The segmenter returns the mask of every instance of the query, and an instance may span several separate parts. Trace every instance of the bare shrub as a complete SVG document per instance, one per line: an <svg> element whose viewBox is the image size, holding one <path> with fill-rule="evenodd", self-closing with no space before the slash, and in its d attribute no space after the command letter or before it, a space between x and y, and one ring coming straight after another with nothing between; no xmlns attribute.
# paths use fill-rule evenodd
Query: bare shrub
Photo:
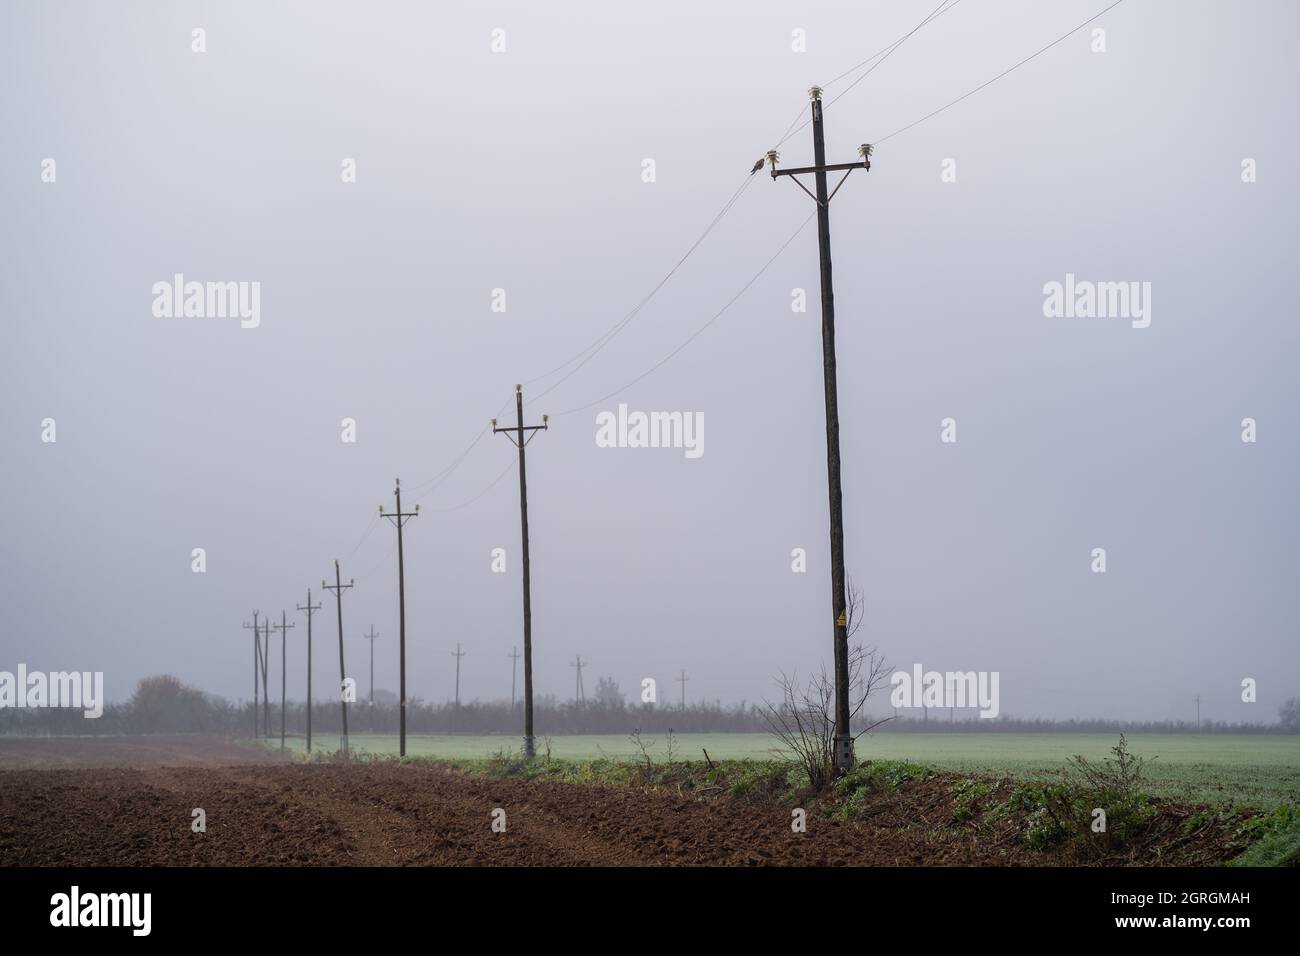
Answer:
<svg viewBox="0 0 1300 956"><path fill-rule="evenodd" d="M764 699L763 720L779 745L776 749L791 756L805 771L812 786L822 790L836 777L834 741L835 735L835 680L823 664L820 670L804 683L795 674L782 672L776 680L781 698L776 704ZM848 665L851 726L869 697L888 682L890 669L882 654L873 646L850 644ZM861 624L862 594L850 581L847 598L847 630L850 641ZM891 718L883 718L854 733L855 739Z"/></svg>

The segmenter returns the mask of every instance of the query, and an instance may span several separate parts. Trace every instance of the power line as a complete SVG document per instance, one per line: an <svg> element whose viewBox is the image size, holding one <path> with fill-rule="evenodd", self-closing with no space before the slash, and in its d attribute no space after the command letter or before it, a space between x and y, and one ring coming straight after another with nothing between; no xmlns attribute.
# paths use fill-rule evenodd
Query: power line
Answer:
<svg viewBox="0 0 1300 956"><path fill-rule="evenodd" d="M575 367L540 393L539 398L549 393L578 371L630 323L694 252L735 204L748 186L752 176L747 176L681 258L628 314L588 346L560 365L526 382L531 383L543 380L577 362ZM587 409L610 398L651 374L676 355L731 307L784 250L813 217L810 216L751 280L721 309L680 345L648 370L620 388L591 403L558 413L564 415ZM831 105L864 79L907 40L924 26L953 9L962 0L944 0L930 14L909 31L881 50L830 80L826 85L835 83L869 63L875 63L826 105ZM956 105L1037 57L1123 2L1117 1L1037 51L991 79L932 112L878 140L884 142ZM443 482L468 456L487 432L486 428L478 431L469 444L448 466L428 480L413 487L417 498L424 498ZM458 505L433 511L444 512L459 510L478 500L505 477L508 466L481 492ZM377 523L377 518L373 516L366 530L350 554L354 554L368 538ZM796 129L787 128L778 146L812 121L807 120Z"/></svg>
<svg viewBox="0 0 1300 956"><path fill-rule="evenodd" d="M795 126L804 115L805 109L802 105L799 110L786 128L780 139L776 140L776 146L779 146L792 136L794 131Z"/></svg>
<svg viewBox="0 0 1300 956"><path fill-rule="evenodd" d="M831 81L835 82L879 56L878 61L835 97L826 104L827 108L848 92L882 64L915 33L941 15L954 7L961 0L943 0L940 4L918 24L888 47L882 54L879 53ZM775 145L780 146L788 139L808 126L812 119L808 119L791 131Z"/></svg>
<svg viewBox="0 0 1300 956"><path fill-rule="evenodd" d="M505 478L513 466L513 462L509 462L501 472L483 489L472 497L456 505L443 508L432 508L427 510L433 513L449 513L461 510L476 502L482 498Z"/></svg>
<svg viewBox="0 0 1300 956"><path fill-rule="evenodd" d="M603 333L589 345L549 371L527 380L522 384L532 384L546 379L578 362L576 366L538 394L537 398L544 397L577 372L601 351L632 321L690 257L738 201L751 182L753 176L746 176L701 233L681 257L631 311ZM943 0L939 7L918 25L875 54L829 81L828 85L834 83L874 60L881 60L846 88L836 99L863 79L920 28L954 7L962 0ZM489 430L485 428L477 432L466 448L443 469L428 480L411 486L412 500L422 500L445 481L468 456ZM494 479L483 491L459 505L433 511L442 513L458 510L475 502L504 478L507 468ZM806 121L796 129L791 129L805 110L802 106L777 144L783 143L806 125ZM353 556L377 526L377 517L373 516L361 538L347 556ZM700 332L730 307L730 303L702 327ZM665 358L664 363L677 354L680 348ZM657 364L646 375L657 369Z"/></svg>
<svg viewBox="0 0 1300 956"><path fill-rule="evenodd" d="M827 109L850 91L882 64L915 33L942 14L956 5L961 0L942 0L939 6L934 9L926 18L894 44L876 63L855 79L826 104Z"/></svg>
<svg viewBox="0 0 1300 956"><path fill-rule="evenodd" d="M479 430L467 446L446 466L430 478L411 487L413 491L419 492L412 500L419 500L428 496L448 478L470 454L488 432L486 427ZM380 516L373 513L360 539L346 557L354 556L376 527ZM503 411L508 406L508 399L501 407ZM371 570L379 565L372 565Z"/></svg>
<svg viewBox="0 0 1300 956"><path fill-rule="evenodd" d="M638 383L660 368L683 350L735 304L782 254L815 217L815 212L810 214L778 249L729 301L686 339L657 363L624 385L589 403L562 411L557 413L557 418L589 409L606 401Z"/></svg>
<svg viewBox="0 0 1300 956"><path fill-rule="evenodd" d="M870 56L821 85L825 89L878 59L887 56L920 27L918 27L902 35ZM794 128L806 114L806 107L802 104L775 145L779 147L798 131ZM962 0L954 0L954 2L928 17L921 25L928 23L954 8ZM807 125L806 120L799 128Z"/></svg>
<svg viewBox="0 0 1300 956"><path fill-rule="evenodd" d="M657 370L678 354L733 305L794 240L813 218L815 212L805 220L796 231L763 266L759 271L723 308L656 364L629 382L592 402L555 413L559 417L589 409L604 402L637 383ZM1003 72L942 107L874 142L879 144L900 134L953 106L990 85L1064 40L1123 2L1117 1ZM955 7L962 0L946 1L916 27L886 49L886 55L923 26ZM851 86L836 96L836 100L848 92ZM863 74L853 85L867 75ZM874 57L862 62L870 63ZM843 78L846 72L835 79ZM789 133L781 142L790 137ZM810 119L800 127L806 126Z"/></svg>
<svg viewBox="0 0 1300 956"><path fill-rule="evenodd" d="M366 529L357 543L345 556L350 558L357 552L365 541L369 536L378 523L378 515L372 515L371 520Z"/></svg>
<svg viewBox="0 0 1300 956"><path fill-rule="evenodd" d="M489 430L482 428L476 434L467 447L453 459L451 463L431 478L410 487L411 492L430 492L443 482L468 456Z"/></svg>
<svg viewBox="0 0 1300 956"><path fill-rule="evenodd" d="M681 257L634 307L631 311L584 348L559 365L538 376L525 380L522 384L533 384L544 380L572 366L570 370L541 391L536 397L540 399L568 380L609 344L621 331L629 325L698 248L739 200L750 184L753 176L746 176L704 229ZM831 80L827 85L834 83L874 60L880 60L835 98L837 99L868 75L919 29L957 5L962 0L943 0L941 5L915 27L875 54ZM485 428L477 433L468 446L447 467L427 481L411 486L410 491L415 492L412 500L421 500L444 481L466 458L487 432ZM473 503L504 477L504 471L480 494L462 504L446 509L431 509L437 511L454 511ZM777 144L783 143L806 125L807 120L796 129L791 129L803 113L802 107ZM368 537L375 523L373 519L362 538L362 543ZM352 553L360 548L360 541Z"/></svg>
<svg viewBox="0 0 1300 956"><path fill-rule="evenodd" d="M919 25L906 33L876 53L821 85L825 89L881 56L886 56L899 46L922 26L927 24L955 7L962 0L955 0L949 5L934 12ZM802 116L805 108L801 107L799 116Z"/></svg>
<svg viewBox="0 0 1300 956"><path fill-rule="evenodd" d="M1115 2L1009 68L959 97L918 119L875 141L876 144L882 143L910 129L943 112L984 89L1058 44L1122 3L1124 0L1115 0Z"/></svg>
<svg viewBox="0 0 1300 956"><path fill-rule="evenodd" d="M542 391L537 397L544 396L574 375L618 335L642 310L694 253L738 201L750 184L753 176L746 176L701 233L678 260L637 304L633 309L590 344L553 369L538 376L526 380L521 384L532 384L546 379L572 365L571 369ZM487 432L486 428L478 432L467 447L445 468L431 479L413 486L410 490L418 493L412 500L420 500L441 484L466 458ZM460 505L433 511L454 511L473 503L504 477L504 471L483 492ZM494 416L498 418L508 405L508 400ZM362 537L363 542L373 529L373 522ZM360 541L353 553L360 547Z"/></svg>
<svg viewBox="0 0 1300 956"><path fill-rule="evenodd" d="M594 401L584 405L558 412L556 416L564 416L594 407L634 385L660 368L683 350L728 310L757 280L784 251L814 217L815 213L810 215L751 279L716 313L677 347L657 363L630 382ZM830 81L836 82L873 60L878 61L835 98L842 96L874 70L909 38L920 29L957 5L962 0L944 0L929 15L909 31L880 51ZM812 120L807 120L796 129L790 130L777 142L778 146L807 125ZM540 394L544 395L560 384L562 378ZM742 191L753 176L747 178L738 193ZM730 202L735 203L736 195Z"/></svg>
<svg viewBox="0 0 1300 956"><path fill-rule="evenodd" d="M381 555L379 559L371 564L365 569L355 576L364 582L369 579L370 575L386 564L393 556L395 552L392 550L386 550Z"/></svg>
<svg viewBox="0 0 1300 956"><path fill-rule="evenodd" d="M539 393L536 398L542 398L574 374L601 350L630 323L694 252L738 201L750 184L753 176L747 176L723 205L705 229L681 258L650 291L627 315L585 348L560 365L537 377L525 380L523 384L533 384L543 380L577 362L577 366ZM939 6L915 27L875 54L831 80L834 83L869 63L880 58L878 62L835 98L837 99L863 79L917 31L957 5L962 0L942 0ZM791 129L805 110L803 106L778 142L778 146L808 124L807 120L796 129Z"/></svg>
<svg viewBox="0 0 1300 956"><path fill-rule="evenodd" d="M751 183L753 176L749 174L706 228L678 261L628 314L603 334L591 345L552 371L522 383L530 384L544 379L581 358L575 366L538 394L536 398L542 398L575 374L638 316L641 311L687 260L736 203Z"/></svg>

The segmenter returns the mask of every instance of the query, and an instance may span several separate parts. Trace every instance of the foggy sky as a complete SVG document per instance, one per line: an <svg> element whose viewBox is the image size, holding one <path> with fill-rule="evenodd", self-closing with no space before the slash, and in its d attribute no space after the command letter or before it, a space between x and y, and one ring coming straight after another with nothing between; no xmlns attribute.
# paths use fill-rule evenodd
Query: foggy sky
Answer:
<svg viewBox="0 0 1300 956"><path fill-rule="evenodd" d="M521 641L518 484L508 439L487 434L437 488L419 493L525 385L525 418L554 417L528 448L536 691L571 697L575 653L631 694L646 676L672 701L684 667L691 699L754 700L773 695L773 674L830 661L831 625L816 231L810 224L734 306L663 368L595 408L562 416L637 378L718 312L814 209L793 181L760 175L698 250L609 346L538 402L549 372L624 317L677 261L802 108L808 87L834 78L916 25L937 2L746 3L274 3L4 4L0 34L3 355L0 669L103 670L109 699L125 699L142 676L166 672L232 699L249 696L251 610L291 617L289 695L303 695L306 589L326 605L313 624L317 683L336 678L336 608L319 583L341 559L348 672L368 686L366 629L377 628L377 684L397 687L396 535L374 516L399 476L422 512L405 529L409 695L437 701L451 697L455 644L463 643L462 698L508 696L511 648ZM1102 18L1107 52L1093 53L1090 27L962 103L879 146L870 173L854 172L832 203L847 566L867 599L863 637L901 668L999 671L1003 714L1191 719L1196 693L1205 719L1273 721L1282 699L1299 693L1295 292L1297 11L1293 4L1129 0ZM1105 0L966 0L922 29L826 112L828 161L838 162L977 86L1106 6ZM151 287L179 273L192 280L261 282L261 326L244 330L236 319L154 318ZM1066 277L1152 283L1152 323L1043 317L1043 286ZM632 410L703 412L706 452L596 447L595 415L622 402ZM784 166L812 163L810 127L779 147ZM1244 677L1259 681L1259 703L1239 702ZM791 573L791 549L807 549L808 573ZM1090 572L1093 548L1107 549L1107 574ZM1258 421L1258 443L1239 440L1244 417ZM1258 183L1241 183L1244 157L1257 159ZM792 289L807 289L808 312L791 312ZM206 29L207 53L191 53L192 28ZM957 444L938 440L946 417L957 420ZM507 549L508 573L490 571L495 547ZM357 443L340 441L342 419L357 420ZM41 442L42 419L57 420L57 443ZM344 158L356 159L357 183L339 181ZM57 160L57 182L41 182L42 159ZM202 547L208 571L191 573L191 549ZM807 53L791 51L793 30L807 30ZM508 294L505 314L490 311L495 288ZM493 28L505 30L506 53L491 52Z"/></svg>

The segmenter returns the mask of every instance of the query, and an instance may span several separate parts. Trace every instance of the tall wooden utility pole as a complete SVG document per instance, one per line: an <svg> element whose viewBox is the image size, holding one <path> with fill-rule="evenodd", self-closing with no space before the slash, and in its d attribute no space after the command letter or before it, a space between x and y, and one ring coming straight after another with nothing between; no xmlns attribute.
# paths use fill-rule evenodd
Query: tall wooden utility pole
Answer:
<svg viewBox="0 0 1300 956"><path fill-rule="evenodd" d="M341 598L344 590L354 587L354 581L350 581L346 586L341 583L341 575L339 562L336 558L334 562L336 574L336 584L331 586L322 579L322 588L335 591L338 626L338 641L340 672L339 691L342 715L342 735L340 745L341 752L346 756L349 751L347 705L346 695L344 691L344 683L346 679L343 642L343 628L341 608Z"/></svg>
<svg viewBox="0 0 1300 956"><path fill-rule="evenodd" d="M252 629L254 636L254 660L253 679L254 693L253 702L254 736L255 740L259 735L259 690L258 686L260 665L260 636L258 620L259 613L256 609L253 613L253 624L243 623L244 629Z"/></svg>
<svg viewBox="0 0 1300 956"><path fill-rule="evenodd" d="M382 504L378 507L380 515L390 519L397 528L399 584L399 733L400 739L399 750L400 756L406 756L406 675L404 593L404 558L402 529L406 521L419 514L419 504L412 513L403 513L400 498L400 479L395 479L396 512L384 512Z"/></svg>
<svg viewBox="0 0 1300 956"><path fill-rule="evenodd" d="M312 619L314 611L322 609L320 604L312 605L311 589L307 593L307 606L297 605L297 610L307 612L307 682L306 705L306 750L309 754L312 750Z"/></svg>
<svg viewBox="0 0 1300 956"><path fill-rule="evenodd" d="M495 418L491 421L493 432L504 432L518 448L522 545L524 677L524 695L525 725L524 750L526 759L535 755L533 716L531 616L529 536L528 531L525 448L539 430L548 430L548 415L543 415L542 425L528 426L523 425L522 386L516 384L517 426L498 429Z"/></svg>
<svg viewBox="0 0 1300 956"><path fill-rule="evenodd" d="M684 668L676 679L681 685L681 709L683 712L686 708L685 683L691 678L687 677Z"/></svg>
<svg viewBox="0 0 1300 956"><path fill-rule="evenodd" d="M287 612L282 611L282 623L274 626L280 631L282 643L282 699L280 717L280 726L281 750L285 749L286 735L285 721L286 717L287 661L287 630L296 626L287 622Z"/></svg>
<svg viewBox="0 0 1300 956"><path fill-rule="evenodd" d="M458 641L456 652L452 652L452 656L456 658L455 695L455 706L458 711L460 706L459 689L460 659L466 654L461 649L461 645Z"/></svg>
<svg viewBox="0 0 1300 956"><path fill-rule="evenodd" d="M822 90L814 86L810 91L815 166L777 170L779 155L775 150L768 152L772 178L789 175L817 203L821 290L823 363L829 498L835 686L835 727L834 746L836 767L843 772L854 766L854 741L850 727L849 680L846 585L845 580L843 519L835 341L835 322L828 208L829 202L852 171L859 168L870 169L871 145L865 144L859 148L860 162L826 165L823 123ZM844 176L828 195L826 172L844 170ZM815 195L797 177L802 174L813 174L815 181Z"/></svg>
<svg viewBox="0 0 1300 956"><path fill-rule="evenodd" d="M519 655L517 646L513 648L508 656L512 658L512 684L511 707L511 713L513 714L515 708L517 664Z"/></svg>

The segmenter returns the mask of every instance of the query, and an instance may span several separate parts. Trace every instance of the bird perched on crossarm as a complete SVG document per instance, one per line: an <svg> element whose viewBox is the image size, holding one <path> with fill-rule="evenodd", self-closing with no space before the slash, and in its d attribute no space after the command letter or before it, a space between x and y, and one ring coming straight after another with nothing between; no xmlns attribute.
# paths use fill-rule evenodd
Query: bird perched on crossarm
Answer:
<svg viewBox="0 0 1300 956"><path fill-rule="evenodd" d="M761 170L767 157L761 157L754 165L751 171L751 176Z"/></svg>

